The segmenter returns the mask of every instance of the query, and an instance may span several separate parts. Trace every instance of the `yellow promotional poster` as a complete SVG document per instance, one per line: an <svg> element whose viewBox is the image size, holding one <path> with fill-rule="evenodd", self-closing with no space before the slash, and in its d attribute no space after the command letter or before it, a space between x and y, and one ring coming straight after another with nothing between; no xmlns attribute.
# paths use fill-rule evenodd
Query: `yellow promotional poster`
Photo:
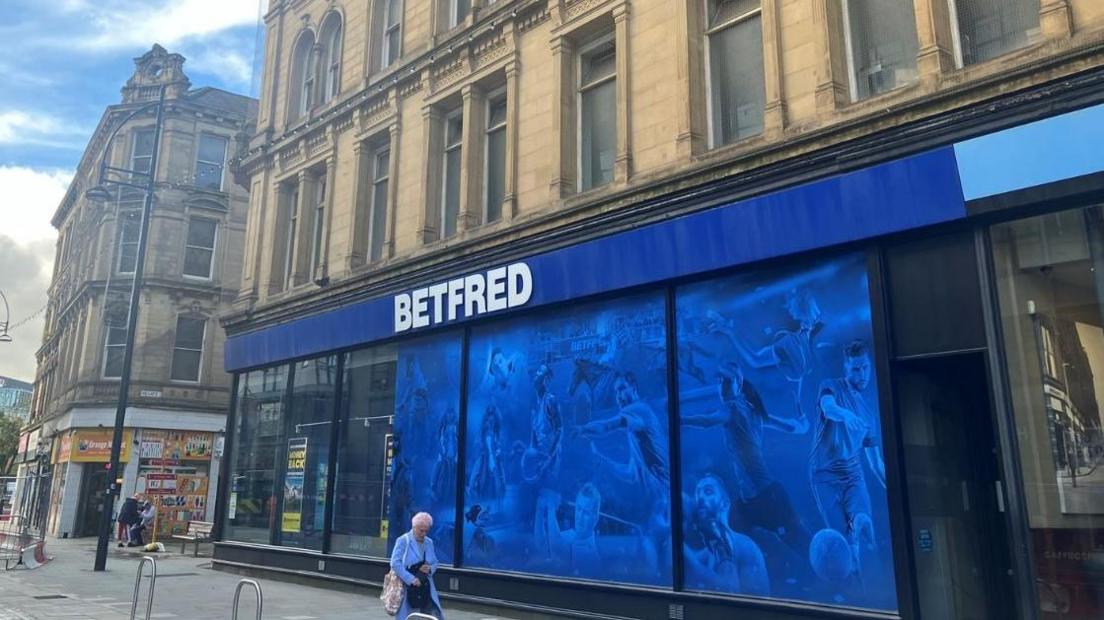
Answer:
<svg viewBox="0 0 1104 620"><path fill-rule="evenodd" d="M282 519L282 531L288 533L298 533L301 528L301 517L303 502L305 471L307 452L307 438L289 438L288 443L288 453L287 466L285 478Z"/></svg>
<svg viewBox="0 0 1104 620"><path fill-rule="evenodd" d="M59 461L84 462L109 462L111 454L111 443L113 430L108 429L98 429L94 430L78 430L68 436L63 436L59 453ZM133 430L124 430L122 443L120 447L119 462L128 462L133 436Z"/></svg>

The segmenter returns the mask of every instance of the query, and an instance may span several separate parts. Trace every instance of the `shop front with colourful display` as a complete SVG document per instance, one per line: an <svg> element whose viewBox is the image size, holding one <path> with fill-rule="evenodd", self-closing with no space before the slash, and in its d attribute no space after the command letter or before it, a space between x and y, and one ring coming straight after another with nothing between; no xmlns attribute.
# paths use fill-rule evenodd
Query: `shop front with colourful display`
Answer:
<svg viewBox="0 0 1104 620"><path fill-rule="evenodd" d="M439 589L448 598L542 610L642 618L757 617L1100 617L1104 612L1104 373L1104 108L1080 93L1043 110L1009 105L997 131L963 119L952 134L945 126L907 147L866 144L866 159L839 154L810 182L729 200L723 187L696 197L702 208L637 226L612 223L607 231L504 250L394 289L393 294L354 302L229 337L225 366L238 374L220 497L216 566L287 572L349 582L379 583L394 541L420 510L433 514Z"/></svg>

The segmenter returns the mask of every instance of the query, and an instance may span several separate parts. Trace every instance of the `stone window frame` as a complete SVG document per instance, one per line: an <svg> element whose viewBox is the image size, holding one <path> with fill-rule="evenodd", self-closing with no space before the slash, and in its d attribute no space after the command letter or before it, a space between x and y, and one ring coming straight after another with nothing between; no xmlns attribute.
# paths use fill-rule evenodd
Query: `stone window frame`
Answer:
<svg viewBox="0 0 1104 620"><path fill-rule="evenodd" d="M204 131L197 135L195 144L196 150L194 161L193 183L198 187L198 179L201 164L217 165L219 169L219 179L216 187L201 187L204 189L222 192L225 183L226 175L227 162L231 141L230 137L222 134ZM201 159L202 145L204 138L221 140L223 143L223 153L221 161L217 162L209 160Z"/></svg>
<svg viewBox="0 0 1104 620"><path fill-rule="evenodd" d="M202 382L203 378L205 352L208 350L207 343L209 332L208 326L210 318L192 311L177 314L173 334L172 352L170 357L169 374L169 381L175 384L198 384ZM199 352L199 362L197 367L195 379L178 379L173 376L176 370L176 355L178 350L195 352ZM203 331L201 336L199 349L179 347L180 320L201 321L203 325Z"/></svg>
<svg viewBox="0 0 1104 620"><path fill-rule="evenodd" d="M842 53L846 63L846 77L850 103L857 103L882 96L908 87L919 80L919 69L918 65L919 51L919 35L916 40L917 52L917 63L915 67L916 74L911 80L897 85L885 91L875 92L865 96L860 95L857 80L859 68L855 57L854 42L854 34L850 16L852 2L859 2L863 0L838 0L841 12L840 21L842 34L840 38L842 49ZM912 2L907 5L913 9L913 27L916 28L916 17L915 6Z"/></svg>
<svg viewBox="0 0 1104 620"><path fill-rule="evenodd" d="M353 149L356 173L353 190L354 194L352 221L349 227L344 260L345 268L351 271L367 265L375 265L388 261L395 253L395 239L394 234L397 210L400 205L398 193L400 170L401 133L400 102L397 90L391 89L387 95L387 100L376 110L359 112L358 120L360 128L356 133ZM388 181L385 226L380 257L374 261L371 256L373 227L374 166L377 153L384 149L389 151Z"/></svg>
<svg viewBox="0 0 1104 620"><path fill-rule="evenodd" d="M181 271L182 277L189 280L204 281L211 281L215 279L215 261L218 254L218 245L220 234L221 223L217 218L201 215L189 215L185 219L183 253L184 259L181 264ZM199 220L206 221L214 224L214 234L211 247L195 246L189 244L189 234L192 223ZM187 258L188 250L192 248L210 252L210 258L208 264L208 274L203 276L186 273Z"/></svg>
<svg viewBox="0 0 1104 620"><path fill-rule="evenodd" d="M313 27L306 25L297 36L291 48L291 61L289 65L289 90L286 105L286 119L289 126L308 117L316 104L314 100L317 89L317 67L319 52L317 37Z"/></svg>
<svg viewBox="0 0 1104 620"><path fill-rule="evenodd" d="M714 26L709 24L708 11L711 0L698 0L703 6L703 20L702 24L704 79L705 84L706 126L707 145L711 149L720 148L756 138L765 131L765 109L766 73L765 42L760 52L763 58L764 92L764 130L757 133L726 141L718 137L721 130L717 126L717 112L714 100L714 68L711 62L711 46L715 44L711 40L725 31L737 28L749 21L758 20L761 31L765 30L764 1L759 1L759 7L731 17Z"/></svg>
<svg viewBox="0 0 1104 620"><path fill-rule="evenodd" d="M333 209L335 159L332 153L316 159L298 170L276 179L277 197L277 216L274 223L276 229L274 237L273 266L274 273L281 275L273 283L276 290L288 291L312 282L318 282L327 277L331 236L331 225ZM316 213L319 206L316 202L317 188L320 182L324 182L327 189L321 205L323 218L321 223L322 231L315 231ZM315 239L319 233L321 237L316 259Z"/></svg>
<svg viewBox="0 0 1104 620"><path fill-rule="evenodd" d="M114 275L132 276L136 273L137 261L137 248L140 244L143 210L140 205L129 205L125 208L121 205L116 210L117 217L116 236L112 258L111 270ZM134 245L135 264L127 270L123 270L122 264L123 256L123 247ZM128 222L132 222L134 229L135 238L131 241L125 240L125 232Z"/></svg>
<svg viewBox="0 0 1104 620"><path fill-rule="evenodd" d="M311 24L309 15L303 17L303 24L292 45L288 70L288 94L285 104L285 127L290 127L311 117L315 110L328 105L337 99L341 91L342 75L345 69L344 62L346 23L345 14L339 6L331 6L325 11L317 25ZM335 42L341 51L335 55L329 47ZM336 75L330 76L334 60L337 64Z"/></svg>
<svg viewBox="0 0 1104 620"><path fill-rule="evenodd" d="M333 7L327 11L320 22L316 44L319 49L318 59L319 67L317 74L319 93L317 100L317 105L324 106L337 99L341 92L342 75L344 70L345 32L346 21L344 15L339 8Z"/></svg>
<svg viewBox="0 0 1104 620"><path fill-rule="evenodd" d="M507 52L484 64L459 80L447 82L447 86L435 92L431 80L423 108L423 125L426 129L424 152L426 164L420 202L422 206L422 224L418 232L419 241L425 245L456 238L480 227L508 222L517 216L517 179L519 68L516 26L508 22L502 25L505 30L502 45L507 45ZM501 216L496 222L487 222L484 204L485 115L488 96L505 93L507 110L504 194ZM442 238L440 231L443 223L439 215L437 198L442 188L440 170L444 162L437 154L443 152L443 114L456 108L458 103L463 112L462 166L459 215L456 234ZM460 54L472 54L466 47Z"/></svg>
<svg viewBox="0 0 1104 620"><path fill-rule="evenodd" d="M851 101L846 43L843 39L843 15L839 0L815 0L813 5L818 53L816 97L817 111L827 113L908 90L909 85L859 101ZM952 4L947 0L915 0L914 4L919 52L917 62L918 83L929 89L934 88L944 76L959 72L970 72L976 69L984 73L993 71L993 63L999 63L1002 56L972 65L962 66L956 41L958 34L952 15ZM1012 54L1052 40L1069 39L1073 34L1072 14L1068 0L1041 0L1040 9L1041 41L1008 53Z"/></svg>
<svg viewBox="0 0 1104 620"><path fill-rule="evenodd" d="M781 0L762 0L760 10L763 46L765 108L763 132L728 144L713 145L709 107L708 73L710 69L706 51L706 0L686 0L676 14L678 21L675 30L679 52L677 70L679 88L685 95L677 113L678 134L676 139L677 151L682 157L695 157L776 139L785 129L788 122L783 86L781 31ZM833 2L837 0L814 0L818 3Z"/></svg>
<svg viewBox="0 0 1104 620"><path fill-rule="evenodd" d="M553 115L553 177L550 183L550 197L554 203L580 193L581 174L579 168L579 104L576 96L579 53L586 45L608 33L612 34L615 52L616 103L617 129L613 179L611 183L590 189L584 193L626 186L632 175L631 108L631 49L629 33L630 3L626 0L577 0L572 4L560 3L553 7L559 15L560 25L553 29L550 45L552 51L555 95L552 100L561 104Z"/></svg>
<svg viewBox="0 0 1104 620"><path fill-rule="evenodd" d="M510 118L509 114L510 104L508 90L506 84L484 93L482 133L483 142L482 167L481 173L482 179L479 204L481 212L481 223L488 224L502 220L504 216L505 190L505 178L510 166L508 162L510 148L509 144ZM490 135L499 132L503 133L506 147L503 156L503 204L498 205L499 211L498 216L495 220L490 220L490 203L489 199L490 175ZM492 125L492 107L500 101L505 104L505 115L502 121Z"/></svg>
<svg viewBox="0 0 1104 620"><path fill-rule="evenodd" d="M102 358L100 372L100 378L108 380L120 380L122 373L120 369L120 374L114 375L108 374L108 363L110 358L109 349L112 347L125 347L127 336L127 329L125 325L122 327L114 327L109 324L107 315L105 311L103 325L103 335ZM122 332L123 336L121 342L112 343L111 338L113 331Z"/></svg>

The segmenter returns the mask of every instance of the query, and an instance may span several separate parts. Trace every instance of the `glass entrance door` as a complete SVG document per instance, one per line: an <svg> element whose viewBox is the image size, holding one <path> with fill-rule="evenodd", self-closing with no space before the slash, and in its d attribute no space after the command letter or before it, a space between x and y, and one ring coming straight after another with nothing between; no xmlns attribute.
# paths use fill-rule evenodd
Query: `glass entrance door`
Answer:
<svg viewBox="0 0 1104 620"><path fill-rule="evenodd" d="M898 407L906 463L907 485L912 530L911 535L922 618L955 619L1002 619L1014 617L1009 549L1002 484L989 393L985 354L981 352L895 362Z"/></svg>
<svg viewBox="0 0 1104 620"><path fill-rule="evenodd" d="M109 480L108 471L103 463L84 463L81 477L80 498L77 525L77 536L97 536L99 524Z"/></svg>

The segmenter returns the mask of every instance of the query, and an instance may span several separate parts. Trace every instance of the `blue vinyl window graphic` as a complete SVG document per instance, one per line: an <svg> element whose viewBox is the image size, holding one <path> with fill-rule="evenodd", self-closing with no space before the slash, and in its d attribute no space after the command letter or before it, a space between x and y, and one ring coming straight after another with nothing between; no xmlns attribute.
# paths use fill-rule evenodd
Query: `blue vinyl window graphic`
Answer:
<svg viewBox="0 0 1104 620"><path fill-rule="evenodd" d="M666 373L666 328L663 296L654 294L583 306L474 329L470 340L463 545L465 566L575 578L669 586L671 581L670 481Z"/></svg>
<svg viewBox="0 0 1104 620"><path fill-rule="evenodd" d="M677 306L685 579L688 590L720 592L887 610L897 609L876 384L874 372L868 279L862 255L853 255L803 268L738 275L685 286L677 290Z"/></svg>
<svg viewBox="0 0 1104 620"><path fill-rule="evenodd" d="M454 559L455 508L456 504L461 353L460 338L446 336L404 342L398 346L395 385L395 417L390 471L388 550L392 549L398 537L410 530L412 516L421 510L433 515L434 525L431 534L440 562L452 563Z"/></svg>

